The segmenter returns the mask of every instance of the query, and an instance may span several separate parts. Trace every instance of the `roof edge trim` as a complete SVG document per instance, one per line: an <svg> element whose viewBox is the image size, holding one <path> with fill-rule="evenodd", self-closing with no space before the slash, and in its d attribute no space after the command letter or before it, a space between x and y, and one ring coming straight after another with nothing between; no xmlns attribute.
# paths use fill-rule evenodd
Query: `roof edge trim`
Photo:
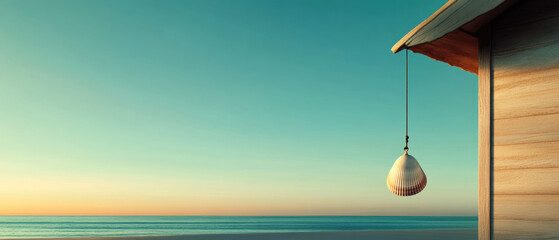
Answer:
<svg viewBox="0 0 559 240"><path fill-rule="evenodd" d="M446 10L456 2L456 0L453 0L448 2L440 8L438 10L425 20L414 28L409 32L394 45L391 49L392 53L396 53L404 49L411 47L406 44L406 42L418 32L440 15L440 14Z"/></svg>

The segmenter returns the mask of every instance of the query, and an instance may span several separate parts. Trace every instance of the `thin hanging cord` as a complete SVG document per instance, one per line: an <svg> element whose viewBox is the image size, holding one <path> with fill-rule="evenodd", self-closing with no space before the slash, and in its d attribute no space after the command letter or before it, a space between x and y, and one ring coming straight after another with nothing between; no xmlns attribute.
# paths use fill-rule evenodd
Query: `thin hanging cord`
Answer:
<svg viewBox="0 0 559 240"><path fill-rule="evenodd" d="M404 149L407 154L408 148L408 142L409 138L408 133L408 50L406 47L406 57L405 74L406 87L405 85L406 105L406 130L405 145Z"/></svg>

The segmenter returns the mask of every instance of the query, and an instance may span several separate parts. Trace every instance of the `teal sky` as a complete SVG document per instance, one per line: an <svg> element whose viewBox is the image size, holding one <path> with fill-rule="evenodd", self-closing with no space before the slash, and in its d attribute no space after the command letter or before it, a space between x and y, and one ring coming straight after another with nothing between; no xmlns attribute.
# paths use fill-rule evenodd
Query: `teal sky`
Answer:
<svg viewBox="0 0 559 240"><path fill-rule="evenodd" d="M477 215L477 76L418 54L410 54L410 153L418 159L428 178L427 188L417 196L404 198L393 195L386 187L386 177L394 161L403 153L404 123L404 53L392 54L389 49L402 37L447 1L405 1L245 0L149 1L133 0L105 1L6 1L0 1L0 194L0 215L20 214L261 215Z"/></svg>

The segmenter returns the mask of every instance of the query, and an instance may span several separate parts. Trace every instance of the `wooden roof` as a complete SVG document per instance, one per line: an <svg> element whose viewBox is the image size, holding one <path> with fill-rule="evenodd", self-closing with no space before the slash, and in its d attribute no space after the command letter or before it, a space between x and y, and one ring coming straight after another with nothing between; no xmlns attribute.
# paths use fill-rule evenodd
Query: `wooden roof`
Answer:
<svg viewBox="0 0 559 240"><path fill-rule="evenodd" d="M420 53L435 59L477 74L478 70L478 41L477 34L479 30L490 22L517 0L451 0L442 7L427 19L413 29L391 48L394 53L407 48L414 52Z"/></svg>

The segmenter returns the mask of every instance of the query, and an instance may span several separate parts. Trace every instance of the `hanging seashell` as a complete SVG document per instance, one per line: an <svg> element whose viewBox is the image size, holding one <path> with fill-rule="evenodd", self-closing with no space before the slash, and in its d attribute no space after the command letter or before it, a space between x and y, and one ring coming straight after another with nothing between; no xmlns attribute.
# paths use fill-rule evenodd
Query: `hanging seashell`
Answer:
<svg viewBox="0 0 559 240"><path fill-rule="evenodd" d="M407 150L403 155L396 160L387 177L387 184L390 191L395 194L401 196L411 196L416 194L422 191L425 187L427 183L427 179L421 167L415 158L407 153Z"/></svg>

